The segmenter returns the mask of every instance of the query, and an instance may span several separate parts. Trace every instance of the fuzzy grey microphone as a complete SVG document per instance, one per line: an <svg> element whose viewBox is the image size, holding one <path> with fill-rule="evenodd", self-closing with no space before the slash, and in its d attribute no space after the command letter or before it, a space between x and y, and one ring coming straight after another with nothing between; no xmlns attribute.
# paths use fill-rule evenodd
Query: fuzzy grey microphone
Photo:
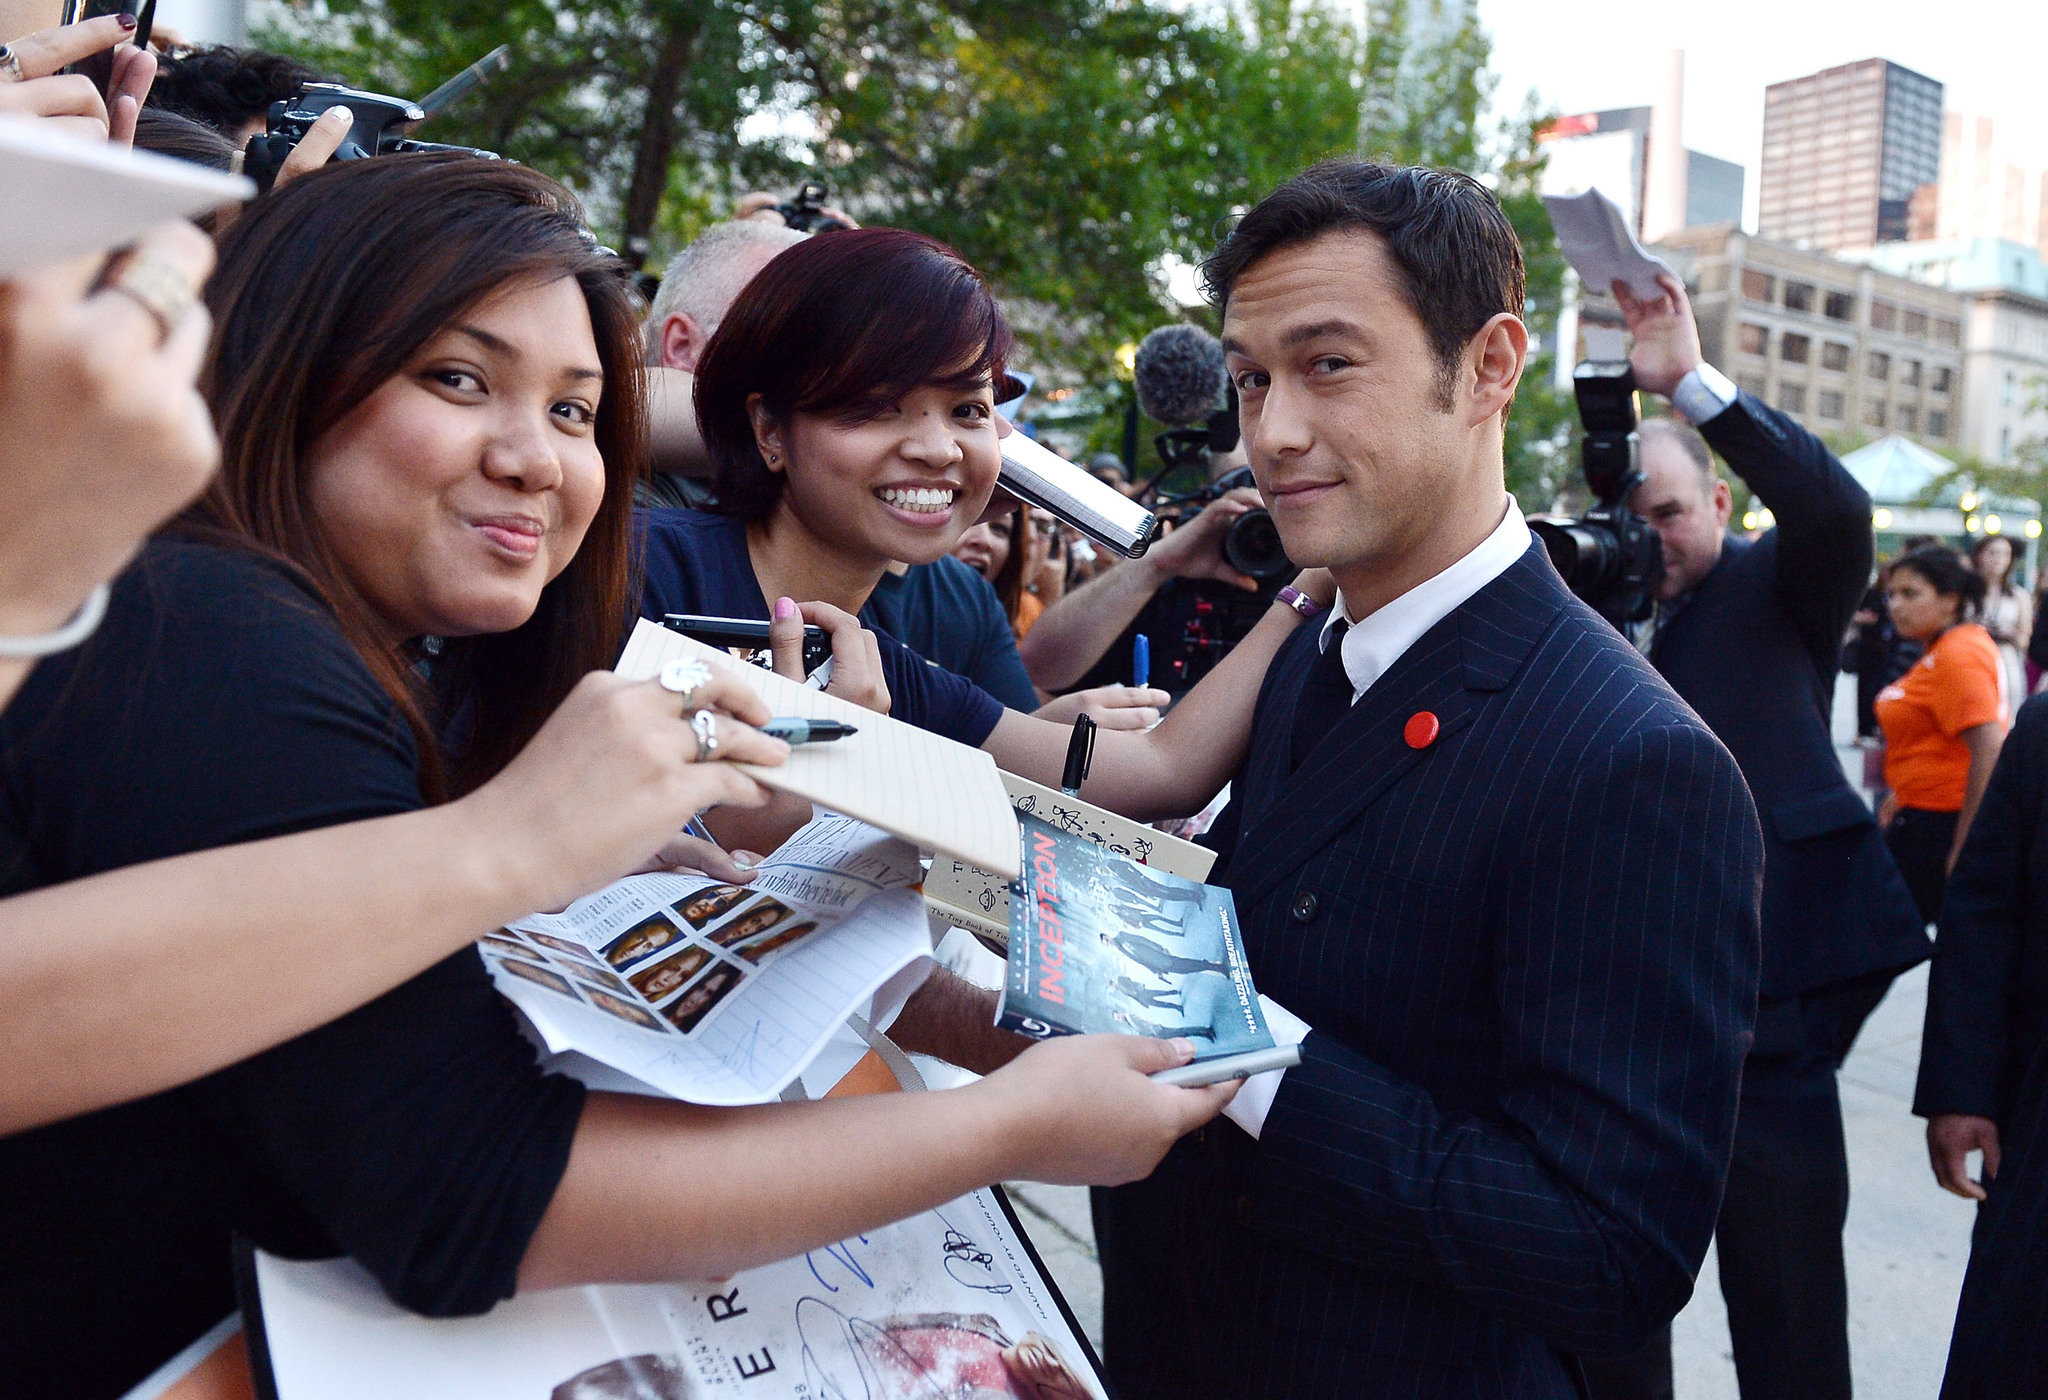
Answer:
<svg viewBox="0 0 2048 1400"><path fill-rule="evenodd" d="M1173 428L1205 422L1224 402L1227 380L1224 355L1219 341L1202 328L1184 323L1157 328L1146 335L1137 348L1134 364L1134 386L1139 408L1146 416Z"/></svg>

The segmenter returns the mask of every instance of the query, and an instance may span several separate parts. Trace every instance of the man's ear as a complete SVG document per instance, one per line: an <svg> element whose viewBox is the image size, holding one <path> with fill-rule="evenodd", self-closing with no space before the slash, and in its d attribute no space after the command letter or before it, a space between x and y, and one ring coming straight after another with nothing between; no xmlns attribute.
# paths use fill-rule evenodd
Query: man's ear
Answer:
<svg viewBox="0 0 2048 1400"><path fill-rule="evenodd" d="M1732 491L1728 483L1717 476L1715 480L1711 500L1712 508L1721 527L1725 529L1732 516Z"/></svg>
<svg viewBox="0 0 2048 1400"><path fill-rule="evenodd" d="M756 393L748 396L745 405L756 439L757 447L770 472L781 473L787 469L788 454L783 427L766 409L762 394Z"/></svg>
<svg viewBox="0 0 2048 1400"><path fill-rule="evenodd" d="M684 312L671 312L662 324L660 339L660 363L665 367L694 374L708 338L694 318Z"/></svg>
<svg viewBox="0 0 2048 1400"><path fill-rule="evenodd" d="M1475 428L1508 410L1526 365L1528 353L1528 332L1520 318L1504 311L1493 316L1468 342L1466 371L1473 396L1467 424Z"/></svg>

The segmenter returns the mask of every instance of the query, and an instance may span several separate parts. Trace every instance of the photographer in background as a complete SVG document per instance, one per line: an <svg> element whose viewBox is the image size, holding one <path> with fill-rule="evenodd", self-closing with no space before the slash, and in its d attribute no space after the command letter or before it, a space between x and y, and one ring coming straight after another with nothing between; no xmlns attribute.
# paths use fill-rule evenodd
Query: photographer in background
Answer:
<svg viewBox="0 0 2048 1400"><path fill-rule="evenodd" d="M1832 743L1829 717L1842 638L1867 584L1873 559L1869 497L1819 440L1706 365L1684 285L1666 274L1661 298L1640 301L1620 282L1612 288L1634 339L1630 360L1638 387L1669 399L1677 417L1642 424L1640 465L1645 478L1630 503L1660 534L1664 573L1649 660L1734 754L1763 817L1762 976L1754 1042L1744 1068L1733 1159L1717 1226L1721 1281L1743 1396L1849 1397L1846 1281L1841 1243L1849 1179L1835 1072L1862 1022L1897 974L1930 955L1923 924L1867 806L1848 784ZM1587 1361L1596 1398L1671 1395L1669 1333L1623 1363ZM1714 470L1711 445L1779 522L1754 542L1728 537L1731 491Z"/></svg>
<svg viewBox="0 0 2048 1400"><path fill-rule="evenodd" d="M1035 685L1054 693L1083 683L1106 684L1128 677L1129 650L1114 645L1174 579L1214 580L1254 594L1259 583L1231 567L1222 554L1223 541L1230 527L1239 517L1262 506L1256 488L1238 488L1208 503L1194 519L1168 533L1139 558L1123 560L1045 608L1017 646ZM1170 640L1163 635L1152 639L1155 647Z"/></svg>

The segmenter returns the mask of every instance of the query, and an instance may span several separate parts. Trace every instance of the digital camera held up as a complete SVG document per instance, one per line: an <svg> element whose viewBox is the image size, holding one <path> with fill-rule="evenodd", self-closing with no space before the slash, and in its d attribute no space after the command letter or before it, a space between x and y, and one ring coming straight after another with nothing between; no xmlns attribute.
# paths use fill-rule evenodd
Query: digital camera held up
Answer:
<svg viewBox="0 0 2048 1400"><path fill-rule="evenodd" d="M793 198L774 206L789 228L808 233L844 229L851 226L842 220L824 212L824 205L829 196L829 188L821 182L805 182Z"/></svg>
<svg viewBox="0 0 2048 1400"><path fill-rule="evenodd" d="M422 105L403 99L323 82L305 82L294 99L272 103L265 134L250 139L242 168L263 193L271 188L286 157L309 132L321 113L334 106L347 106L354 117L349 133L330 159L338 161L401 153L459 152L485 159L501 159L496 153L475 148L414 140L405 133L430 114Z"/></svg>
<svg viewBox="0 0 2048 1400"><path fill-rule="evenodd" d="M1582 472L1598 503L1578 517L1542 516L1530 518L1529 527L1544 544L1552 562L1573 592L1626 635L1654 614L1657 588L1663 576L1660 540L1653 527L1628 507L1629 496L1645 479L1639 465L1638 409L1632 369L1624 360L1585 360L1574 369L1574 390L1583 429Z"/></svg>

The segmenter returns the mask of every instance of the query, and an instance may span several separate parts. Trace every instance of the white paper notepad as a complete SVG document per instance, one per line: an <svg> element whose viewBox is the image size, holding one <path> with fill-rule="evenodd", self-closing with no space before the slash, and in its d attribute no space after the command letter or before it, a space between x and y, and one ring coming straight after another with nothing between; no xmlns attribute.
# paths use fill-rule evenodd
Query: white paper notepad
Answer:
<svg viewBox="0 0 2048 1400"><path fill-rule="evenodd" d="M0 116L0 270L0 277L126 244L152 225L253 197L256 189L250 180L183 161L52 133L43 123Z"/></svg>
<svg viewBox="0 0 2048 1400"><path fill-rule="evenodd" d="M651 679L671 660L694 657L729 669L753 686L776 716L832 719L855 726L858 732L842 740L794 747L785 767L739 766L764 784L876 826L930 851L955 857L1013 879L1021 869L1016 820L994 761L988 754L808 688L643 618L638 623L615 670L631 679Z"/></svg>

